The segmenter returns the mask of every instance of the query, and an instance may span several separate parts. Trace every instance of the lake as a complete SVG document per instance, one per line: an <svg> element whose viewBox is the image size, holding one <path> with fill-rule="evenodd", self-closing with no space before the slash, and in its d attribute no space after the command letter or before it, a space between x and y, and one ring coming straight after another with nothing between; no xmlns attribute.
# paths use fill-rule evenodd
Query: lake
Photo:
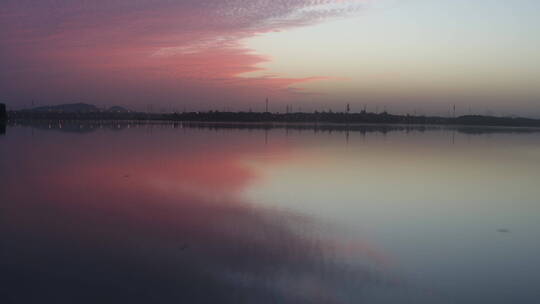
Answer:
<svg viewBox="0 0 540 304"><path fill-rule="evenodd" d="M540 132L519 129L481 128L358 126L275 126L256 125L86 122L57 123L43 122L36 124L11 124L0 137L0 303L395 303L535 303L540 296Z"/></svg>

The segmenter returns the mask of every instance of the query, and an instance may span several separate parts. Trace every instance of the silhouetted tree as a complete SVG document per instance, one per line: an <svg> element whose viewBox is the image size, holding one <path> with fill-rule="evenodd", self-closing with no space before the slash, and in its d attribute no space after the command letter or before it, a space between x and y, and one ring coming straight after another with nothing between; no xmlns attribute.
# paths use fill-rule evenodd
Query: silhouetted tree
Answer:
<svg viewBox="0 0 540 304"><path fill-rule="evenodd" d="M0 120L5 120L7 117L6 109L6 105L1 103L0 104Z"/></svg>
<svg viewBox="0 0 540 304"><path fill-rule="evenodd" d="M6 128L5 121L7 118L6 108L5 104L0 104L0 135L6 134L5 133Z"/></svg>

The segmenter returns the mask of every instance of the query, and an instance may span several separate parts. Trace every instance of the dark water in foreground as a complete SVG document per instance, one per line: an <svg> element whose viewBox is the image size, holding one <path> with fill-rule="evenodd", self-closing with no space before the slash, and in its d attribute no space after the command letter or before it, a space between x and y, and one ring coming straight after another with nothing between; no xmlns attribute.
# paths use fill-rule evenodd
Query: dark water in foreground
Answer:
<svg viewBox="0 0 540 304"><path fill-rule="evenodd" d="M190 128L168 125L95 126L70 124L69 128L9 126L0 140L0 303L408 303L537 303L540 296L540 133L441 129L358 129L352 132L273 129Z"/></svg>

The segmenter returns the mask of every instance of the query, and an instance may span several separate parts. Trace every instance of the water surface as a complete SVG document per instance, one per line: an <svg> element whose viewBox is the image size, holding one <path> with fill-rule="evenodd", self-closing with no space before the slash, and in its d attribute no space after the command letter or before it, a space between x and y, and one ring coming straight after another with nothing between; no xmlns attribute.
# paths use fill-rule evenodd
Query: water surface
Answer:
<svg viewBox="0 0 540 304"><path fill-rule="evenodd" d="M223 125L80 123L73 122L10 126L0 137L0 294L2 303L534 303L540 295L540 132L513 129L377 127L311 127L276 128Z"/></svg>

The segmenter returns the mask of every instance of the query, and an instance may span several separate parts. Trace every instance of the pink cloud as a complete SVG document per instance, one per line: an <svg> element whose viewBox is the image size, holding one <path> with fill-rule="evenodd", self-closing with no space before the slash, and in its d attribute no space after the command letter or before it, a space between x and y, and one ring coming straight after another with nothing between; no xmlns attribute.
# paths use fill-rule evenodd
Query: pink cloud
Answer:
<svg viewBox="0 0 540 304"><path fill-rule="evenodd" d="M84 100L83 101L140 105L149 103L168 104L181 102L192 106L215 107L226 98L235 105L244 105L256 98L271 94L273 98L284 99L302 94L291 86L302 82L325 79L317 76L298 79L275 76L252 78L240 77L241 74L259 70L258 64L270 60L263 55L255 54L241 45L239 41L257 34L311 24L346 14L361 7L363 1L311 0L272 1L268 0L199 0L172 1L160 0L134 1L116 0L99 3L92 1L8 1L1 5L0 38L4 41L0 50L2 61L8 63L0 74L4 99L38 99L44 102Z"/></svg>

